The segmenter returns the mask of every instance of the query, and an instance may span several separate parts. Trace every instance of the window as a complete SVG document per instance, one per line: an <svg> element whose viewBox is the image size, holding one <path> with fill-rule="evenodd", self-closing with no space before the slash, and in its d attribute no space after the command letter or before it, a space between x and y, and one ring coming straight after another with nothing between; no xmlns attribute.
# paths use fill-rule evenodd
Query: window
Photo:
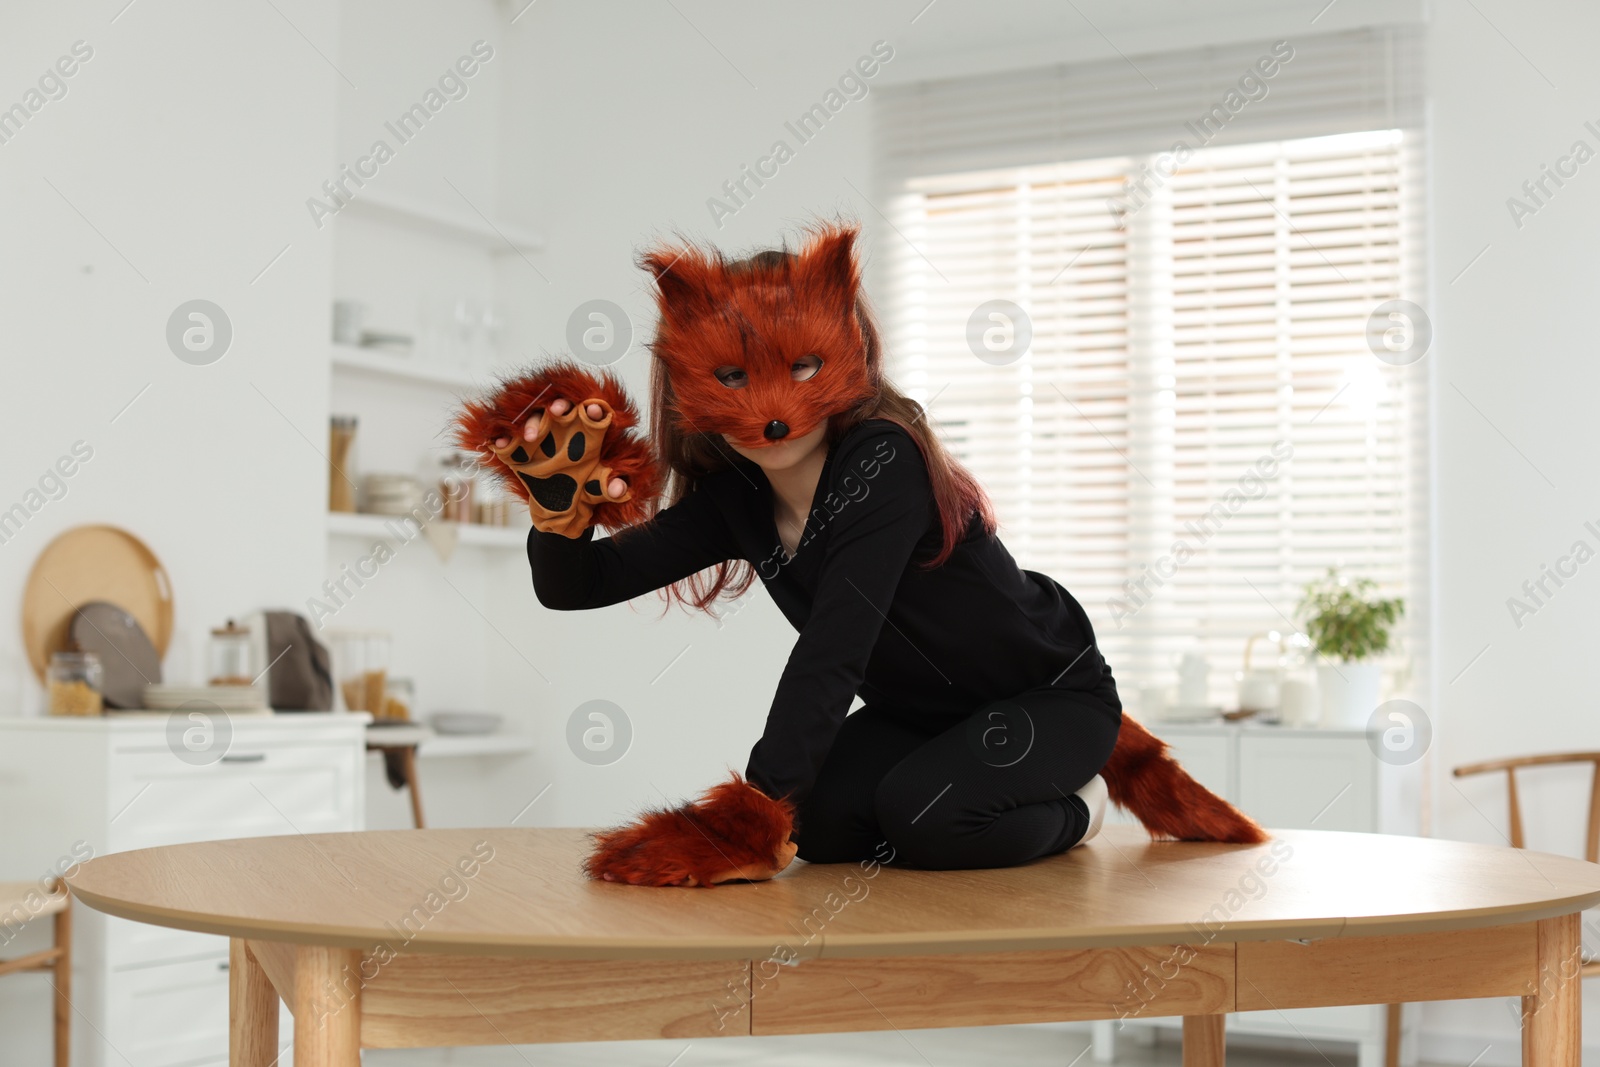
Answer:
<svg viewBox="0 0 1600 1067"><path fill-rule="evenodd" d="M900 157L885 207L894 229L878 252L891 377L929 407L949 446L989 488L1002 521L1001 536L1022 565L1054 576L1083 603L1130 703L1138 686L1169 682L1175 657L1197 639L1212 664L1213 700L1232 703L1234 672L1252 632L1297 629L1289 620L1303 584L1335 564L1408 598L1403 650L1418 658L1426 598L1426 364L1384 362L1368 346L1369 319L1404 349L1419 324L1378 307L1420 292L1417 141L1414 129L1390 126L1325 133L1319 135L1206 145L1175 158L1169 141L1140 152L957 171L958 140L942 142L942 173L918 174L915 161ZM1295 127L1292 114L1272 122L1274 133Z"/></svg>

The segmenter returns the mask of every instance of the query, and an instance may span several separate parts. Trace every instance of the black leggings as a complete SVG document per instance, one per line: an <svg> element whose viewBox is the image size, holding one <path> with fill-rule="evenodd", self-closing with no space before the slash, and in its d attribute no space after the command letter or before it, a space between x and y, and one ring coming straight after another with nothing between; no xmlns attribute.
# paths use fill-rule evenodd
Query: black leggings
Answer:
<svg viewBox="0 0 1600 1067"><path fill-rule="evenodd" d="M1085 692L1042 687L987 705L953 726L918 723L914 717L868 706L848 715L825 759L812 791L796 812L798 857L813 863L876 861L930 870L1009 867L1067 850L1087 831L1086 805L1072 795L1104 767L1115 745L1121 721L1120 710Z"/></svg>

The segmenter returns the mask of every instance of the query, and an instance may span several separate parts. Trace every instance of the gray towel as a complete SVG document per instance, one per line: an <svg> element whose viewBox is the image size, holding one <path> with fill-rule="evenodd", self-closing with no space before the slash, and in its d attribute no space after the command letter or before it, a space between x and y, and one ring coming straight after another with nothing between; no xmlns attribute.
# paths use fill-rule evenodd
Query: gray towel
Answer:
<svg viewBox="0 0 1600 1067"><path fill-rule="evenodd" d="M292 611L266 611L266 655L270 668L267 681L269 707L285 710L329 711L333 708L333 684L328 649L313 636L313 628L306 618Z"/></svg>

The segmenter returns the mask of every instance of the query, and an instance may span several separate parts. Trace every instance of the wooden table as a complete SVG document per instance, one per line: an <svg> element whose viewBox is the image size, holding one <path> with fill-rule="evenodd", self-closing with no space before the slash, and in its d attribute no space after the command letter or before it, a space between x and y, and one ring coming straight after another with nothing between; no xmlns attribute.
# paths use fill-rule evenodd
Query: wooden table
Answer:
<svg viewBox="0 0 1600 1067"><path fill-rule="evenodd" d="M279 997L294 1011L296 1067L353 1067L367 1048L809 1033L1183 1015L1185 1065L1221 1065L1226 1011L1483 997L1522 996L1524 1061L1529 1067L1579 1067L1579 911L1600 902L1600 866L1548 854L1440 840L1330 832L1284 831L1262 846L1151 842L1133 827L1109 827L1088 846L1016 869L924 873L871 864L795 865L773 882L700 889L650 889L585 881L577 868L588 844L581 829L428 830L274 837L189 844L95 857L68 882L82 903L118 917L231 937L232 1067L265 1067L275 1060Z"/></svg>

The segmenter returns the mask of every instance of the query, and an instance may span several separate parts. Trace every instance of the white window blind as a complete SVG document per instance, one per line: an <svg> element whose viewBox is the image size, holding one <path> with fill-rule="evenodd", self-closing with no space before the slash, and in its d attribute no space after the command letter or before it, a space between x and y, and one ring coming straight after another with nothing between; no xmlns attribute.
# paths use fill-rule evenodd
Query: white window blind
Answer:
<svg viewBox="0 0 1600 1067"><path fill-rule="evenodd" d="M946 441L994 496L1003 538L1022 565L1054 575L1086 606L1131 707L1136 687L1171 682L1175 656L1197 640L1212 662L1213 700L1228 705L1249 634L1287 629L1302 586L1334 564L1408 599L1398 666L1419 672L1427 595L1427 364L1389 365L1367 346L1368 317L1386 300L1422 301L1415 42L1397 31L1369 31L1298 43L1268 93L1234 115L1218 135L1174 165L1173 145L1187 133L1178 115L1200 111L1273 44L1133 60L1140 72L1189 96L1189 109L1142 84L1147 114L1121 96L1115 131L1097 121L1075 140L1075 123L1095 110L1068 90L1117 94L1079 68L898 88L883 104L883 179L891 226L876 259L893 378L930 408ZM988 300L1014 301L1033 329L1026 354L998 365L977 357L968 342L968 317ZM983 99L1029 106L983 118ZM1098 153L1120 137L1117 154Z"/></svg>

